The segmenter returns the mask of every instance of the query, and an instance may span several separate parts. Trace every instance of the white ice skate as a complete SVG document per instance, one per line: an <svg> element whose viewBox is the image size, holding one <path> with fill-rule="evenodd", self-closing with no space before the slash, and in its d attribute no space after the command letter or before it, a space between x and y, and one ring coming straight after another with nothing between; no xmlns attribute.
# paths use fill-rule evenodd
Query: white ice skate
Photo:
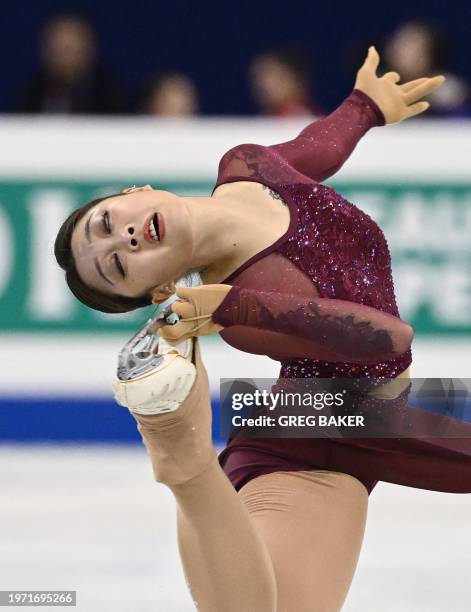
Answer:
<svg viewBox="0 0 471 612"><path fill-rule="evenodd" d="M158 306L156 313L126 344L119 353L117 379L113 383L116 402L127 408L133 413L144 415L162 414L176 410L188 395L196 376L196 369L193 363L193 337L173 345L167 342L154 331L153 327L156 321L165 319L168 325L178 322L178 316L170 310L170 305L178 297L174 295ZM192 272L176 282L176 286L194 286L202 284L202 279L198 273Z"/></svg>

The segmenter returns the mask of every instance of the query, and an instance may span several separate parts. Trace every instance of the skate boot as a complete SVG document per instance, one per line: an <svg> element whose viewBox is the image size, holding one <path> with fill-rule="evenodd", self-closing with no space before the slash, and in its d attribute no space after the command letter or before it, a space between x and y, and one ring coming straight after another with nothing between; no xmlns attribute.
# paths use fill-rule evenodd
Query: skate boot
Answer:
<svg viewBox="0 0 471 612"><path fill-rule="evenodd" d="M179 403L178 408L163 414L150 414L146 415L135 413L133 415L138 424L137 428L142 437L151 461L155 478L159 482L171 486L181 485L200 475L217 461L217 454L212 443L212 417L210 388L207 373L201 358L199 342L198 337L191 340L193 344L193 357L192 364L196 371L194 382L186 397Z"/></svg>
<svg viewBox="0 0 471 612"><path fill-rule="evenodd" d="M190 338L174 344L170 344L156 332L157 325L164 320L166 325L178 323L179 316L171 311L170 306L177 297L174 295L158 306L156 313L126 344L120 352L118 359L117 379L113 384L116 401L121 405L128 408L132 413L145 415L166 413L176 410L188 394L196 378L196 369L192 361L193 345L194 339ZM201 284L201 277L195 272L176 282L177 286L195 286Z"/></svg>

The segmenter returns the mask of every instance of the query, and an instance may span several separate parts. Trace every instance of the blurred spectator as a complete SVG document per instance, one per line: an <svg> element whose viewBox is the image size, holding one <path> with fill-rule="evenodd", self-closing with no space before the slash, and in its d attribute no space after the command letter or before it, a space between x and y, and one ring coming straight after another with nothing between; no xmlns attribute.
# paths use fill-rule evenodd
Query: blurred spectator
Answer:
<svg viewBox="0 0 471 612"><path fill-rule="evenodd" d="M250 67L250 76L252 95L264 115L278 116L320 115L322 111L312 97L311 88L311 66L308 56L300 50L291 48L285 48L268 51L257 56L252 61Z"/></svg>
<svg viewBox="0 0 471 612"><path fill-rule="evenodd" d="M197 90L195 85L191 79L183 73L173 72L167 72L156 77L152 77L149 81L145 89L140 108L141 112L152 115L179 117L195 115L199 113L199 102Z"/></svg>
<svg viewBox="0 0 471 612"><path fill-rule="evenodd" d="M447 116L466 116L471 114L470 91L468 84L461 78L447 71L449 59L449 46L448 41L443 32L427 23L410 21L400 26L392 35L385 45L384 58L389 70L397 71L401 76L402 82L425 76L433 76L439 74L445 74L447 81L427 98L431 103L431 107L426 115Z"/></svg>
<svg viewBox="0 0 471 612"><path fill-rule="evenodd" d="M72 14L57 15L46 23L41 33L39 50L40 54L40 69L20 89L14 111L19 112L46 113L73 113L106 114L120 111L121 100L117 85L99 60L97 54L97 47L95 34L89 22L80 16Z"/></svg>

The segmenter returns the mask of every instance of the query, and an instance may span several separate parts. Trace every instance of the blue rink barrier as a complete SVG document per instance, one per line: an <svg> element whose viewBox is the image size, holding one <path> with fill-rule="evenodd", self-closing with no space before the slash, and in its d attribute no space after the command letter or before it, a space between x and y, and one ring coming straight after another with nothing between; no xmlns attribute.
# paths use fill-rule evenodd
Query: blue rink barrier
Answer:
<svg viewBox="0 0 471 612"><path fill-rule="evenodd" d="M53 442L140 443L141 438L136 428L136 422L126 409L117 405L114 401L101 398L59 398L49 399L2 397L0 401L0 442L18 442L22 443ZM212 398L213 420L213 440L215 444L224 444L226 440L219 435L219 398Z"/></svg>
<svg viewBox="0 0 471 612"><path fill-rule="evenodd" d="M110 443L141 443L141 438L136 427L136 422L126 409L116 404L114 400L97 397L80 398L76 397L48 398L10 397L2 396L0 400L0 442L37 443L71 442ZM471 403L468 398L454 407L453 412L448 412L446 402L435 403L430 401L417 404L428 412L434 412L443 416L453 417L464 423L471 423ZM226 443L227 437L220 434L220 404L219 397L212 397L213 420L212 427L212 436L214 444L220 445Z"/></svg>

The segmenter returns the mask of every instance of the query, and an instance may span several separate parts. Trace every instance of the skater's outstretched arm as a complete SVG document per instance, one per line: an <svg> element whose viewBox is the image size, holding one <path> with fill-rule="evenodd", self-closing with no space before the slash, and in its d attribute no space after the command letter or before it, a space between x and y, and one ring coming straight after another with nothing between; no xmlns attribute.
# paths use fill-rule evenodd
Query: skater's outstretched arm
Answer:
<svg viewBox="0 0 471 612"><path fill-rule="evenodd" d="M384 125L385 121L380 109L372 99L359 90L354 90L335 111L324 118L310 124L294 139L284 143L273 145L269 147L286 160L293 168L314 180L320 182L335 174L350 156L360 139L371 127Z"/></svg>
<svg viewBox="0 0 471 612"><path fill-rule="evenodd" d="M286 159L296 170L317 181L323 181L337 172L349 157L362 136L372 127L397 122L425 111L429 106L429 102L419 101L443 83L445 77L423 78L399 85L400 75L392 71L380 78L375 74L379 63L379 54L371 46L366 60L358 72L354 90L335 111L326 117L310 124L293 140L269 147Z"/></svg>

